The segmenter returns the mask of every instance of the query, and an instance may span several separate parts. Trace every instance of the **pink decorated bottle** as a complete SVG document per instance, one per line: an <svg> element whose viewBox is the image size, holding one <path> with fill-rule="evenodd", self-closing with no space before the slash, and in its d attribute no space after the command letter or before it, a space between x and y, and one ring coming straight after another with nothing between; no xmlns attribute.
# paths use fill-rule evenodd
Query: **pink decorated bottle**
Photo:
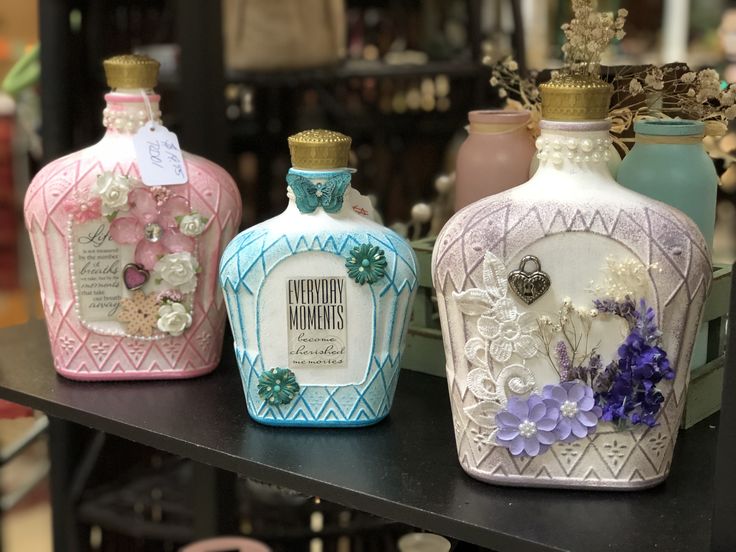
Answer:
<svg viewBox="0 0 736 552"><path fill-rule="evenodd" d="M242 204L237 187L226 171L208 160L179 151L177 138L160 125L159 97L155 92L159 63L147 57L126 55L107 59L104 64L109 87L102 121L107 130L100 142L48 164L33 178L25 198L25 219L33 249L55 367L65 377L83 380L156 379L193 377L212 371L219 362L225 323L224 303L216 281L220 253L239 228Z"/></svg>

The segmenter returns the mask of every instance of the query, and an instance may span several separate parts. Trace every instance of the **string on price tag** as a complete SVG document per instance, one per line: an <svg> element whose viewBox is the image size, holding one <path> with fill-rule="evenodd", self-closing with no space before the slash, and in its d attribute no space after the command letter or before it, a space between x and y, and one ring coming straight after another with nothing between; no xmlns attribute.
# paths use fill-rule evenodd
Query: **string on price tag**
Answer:
<svg viewBox="0 0 736 552"><path fill-rule="evenodd" d="M187 182L188 178L182 154L176 134L154 120L152 110L147 95L141 90L149 117L148 122L141 127L133 137L133 141L142 181L145 185L152 186L179 185Z"/></svg>

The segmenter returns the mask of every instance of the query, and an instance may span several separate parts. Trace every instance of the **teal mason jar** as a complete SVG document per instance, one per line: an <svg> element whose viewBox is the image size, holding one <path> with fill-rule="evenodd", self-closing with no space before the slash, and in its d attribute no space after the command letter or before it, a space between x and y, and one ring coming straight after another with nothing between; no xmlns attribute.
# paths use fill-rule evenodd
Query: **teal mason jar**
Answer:
<svg viewBox="0 0 736 552"><path fill-rule="evenodd" d="M620 165L617 177L619 183L633 190L668 204L682 211L696 223L711 249L713 242L717 198L718 178L713 162L706 152L702 143L705 125L700 121L673 119L669 120L648 120L635 122L636 143ZM691 359L691 369L696 370L707 362L708 325L704 322L698 330Z"/></svg>
<svg viewBox="0 0 736 552"><path fill-rule="evenodd" d="M688 215L697 225L706 239L707 245L712 246L715 220L718 177L713 163L703 147L704 124L699 121L674 119L670 120L648 120L635 122L636 143L620 165L617 176L618 182L628 188L673 206Z"/></svg>

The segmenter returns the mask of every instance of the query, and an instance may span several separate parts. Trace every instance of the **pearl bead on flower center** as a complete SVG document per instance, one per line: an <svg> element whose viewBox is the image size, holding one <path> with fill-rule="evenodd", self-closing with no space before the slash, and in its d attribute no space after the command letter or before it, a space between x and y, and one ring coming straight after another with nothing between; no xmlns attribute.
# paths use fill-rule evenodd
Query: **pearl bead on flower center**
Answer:
<svg viewBox="0 0 736 552"><path fill-rule="evenodd" d="M536 424L530 420L526 419L517 427L521 436L528 438L536 434L537 430Z"/></svg>
<svg viewBox="0 0 736 552"><path fill-rule="evenodd" d="M572 401L567 400L561 405L560 410L563 416L570 418L574 416L578 413L578 408L577 403Z"/></svg>

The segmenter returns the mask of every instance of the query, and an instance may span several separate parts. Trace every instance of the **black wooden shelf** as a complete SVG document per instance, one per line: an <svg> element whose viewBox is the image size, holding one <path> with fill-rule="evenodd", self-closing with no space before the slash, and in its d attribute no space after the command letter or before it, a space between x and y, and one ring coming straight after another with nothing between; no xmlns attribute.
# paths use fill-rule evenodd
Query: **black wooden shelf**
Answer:
<svg viewBox="0 0 736 552"><path fill-rule="evenodd" d="M490 75L490 68L478 62L457 60L453 61L432 61L420 64L389 64L379 61L349 60L341 64L330 67L276 71L250 71L228 70L225 76L227 82L260 86L296 86L320 84L327 82L348 80L354 78L421 78L442 75L452 78L476 78L484 74Z"/></svg>
<svg viewBox="0 0 736 552"><path fill-rule="evenodd" d="M402 373L391 417L374 427L347 430L283 429L258 425L248 418L235 361L228 347L221 366L211 375L194 380L100 383L72 382L54 374L44 323L34 320L23 326L0 330L0 397L37 408L55 417L81 424L232 472L240 473L361 510L503 552L564 550L586 552L624 550L706 551L710 537L714 451L717 435L716 416L679 435L671 477L656 489L629 493L521 489L490 486L469 478L457 463L446 383L443 379L410 371Z"/></svg>

